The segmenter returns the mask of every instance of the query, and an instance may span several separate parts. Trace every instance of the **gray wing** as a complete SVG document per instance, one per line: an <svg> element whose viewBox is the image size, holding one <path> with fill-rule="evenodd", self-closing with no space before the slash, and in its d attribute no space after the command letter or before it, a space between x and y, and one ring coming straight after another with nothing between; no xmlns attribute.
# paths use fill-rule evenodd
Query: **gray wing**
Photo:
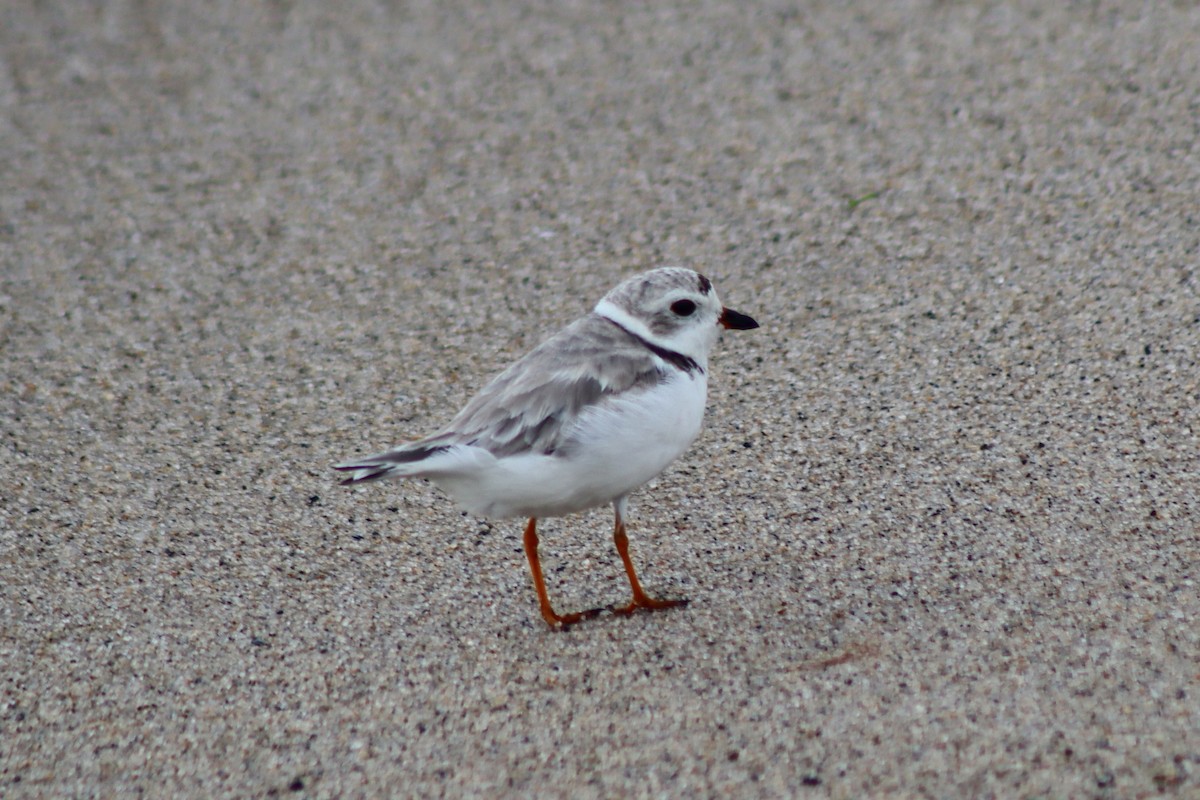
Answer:
<svg viewBox="0 0 1200 800"><path fill-rule="evenodd" d="M571 421L585 408L621 392L651 387L664 379L664 364L645 343L611 321L592 313L576 321L525 355L489 382L443 430L415 444L427 448L456 444L478 445L500 457L528 451L552 454L565 445L565 432Z"/></svg>

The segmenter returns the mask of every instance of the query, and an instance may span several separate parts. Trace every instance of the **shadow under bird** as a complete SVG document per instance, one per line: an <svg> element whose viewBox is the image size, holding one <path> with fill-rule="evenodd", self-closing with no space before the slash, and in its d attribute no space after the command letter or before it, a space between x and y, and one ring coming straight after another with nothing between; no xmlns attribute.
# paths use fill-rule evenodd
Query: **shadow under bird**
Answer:
<svg viewBox="0 0 1200 800"><path fill-rule="evenodd" d="M613 288L589 313L560 330L492 379L444 428L425 438L334 466L351 474L342 484L351 485L385 478L426 477L470 513L483 516L528 518L523 541L542 615L551 628L562 628L603 612L602 607L563 615L552 610L538 557L537 518L568 514L611 503L615 514L614 541L633 591L630 603L606 609L619 614L681 606L686 600L655 599L643 591L630 556L625 524L628 494L660 473L689 447L700 431L706 402L708 355L721 329L746 330L759 327L753 318L723 306L709 279L687 268L661 268L632 277Z"/></svg>

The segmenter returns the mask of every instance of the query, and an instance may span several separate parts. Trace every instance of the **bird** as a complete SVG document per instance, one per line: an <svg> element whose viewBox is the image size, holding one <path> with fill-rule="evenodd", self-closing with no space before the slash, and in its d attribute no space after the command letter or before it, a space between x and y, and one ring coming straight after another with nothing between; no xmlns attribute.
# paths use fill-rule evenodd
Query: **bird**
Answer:
<svg viewBox="0 0 1200 800"><path fill-rule="evenodd" d="M605 294L591 311L555 333L492 378L443 428L424 438L333 466L350 475L340 483L352 486L381 479L426 478L469 513L487 518L527 518L523 543L542 617L552 629L562 629L607 611L622 615L685 605L688 600L653 598L643 589L630 556L626 522L629 494L656 476L688 449L701 430L707 395L708 357L721 329L748 330L760 327L752 317L723 306L710 280L692 269L665 266L630 277ZM611 503L615 519L613 539L632 590L630 603L557 614L549 599L538 553L537 519L567 515Z"/></svg>

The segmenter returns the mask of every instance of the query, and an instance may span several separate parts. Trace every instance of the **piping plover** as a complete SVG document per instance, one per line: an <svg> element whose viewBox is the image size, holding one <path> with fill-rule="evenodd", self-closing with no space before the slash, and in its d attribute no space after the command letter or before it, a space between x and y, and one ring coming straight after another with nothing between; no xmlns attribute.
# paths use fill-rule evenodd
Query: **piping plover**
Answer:
<svg viewBox="0 0 1200 800"><path fill-rule="evenodd" d="M555 613L548 598L538 556L537 518L568 514L611 502L615 513L614 541L632 588L632 602L607 609L620 614L679 606L687 601L650 598L641 587L629 554L625 523L628 494L658 474L687 449L699 433L706 401L708 356L721 328L743 330L759 327L753 318L722 306L709 279L687 268L661 268L630 278L612 289L588 314L568 325L497 375L441 430L423 439L334 466L351 473L346 485L384 478L425 477L470 512L481 516L528 518L523 541L543 617L552 628L563 627L600 613L604 608L565 614Z"/></svg>

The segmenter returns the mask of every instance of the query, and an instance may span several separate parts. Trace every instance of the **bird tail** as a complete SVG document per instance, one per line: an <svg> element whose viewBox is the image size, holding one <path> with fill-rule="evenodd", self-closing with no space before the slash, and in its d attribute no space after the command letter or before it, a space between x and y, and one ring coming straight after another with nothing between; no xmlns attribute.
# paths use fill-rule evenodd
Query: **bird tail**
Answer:
<svg viewBox="0 0 1200 800"><path fill-rule="evenodd" d="M448 446L407 445L384 452L334 465L334 469L352 474L341 481L341 485L353 485L381 479L406 477L423 473L421 462L433 455L447 450Z"/></svg>

